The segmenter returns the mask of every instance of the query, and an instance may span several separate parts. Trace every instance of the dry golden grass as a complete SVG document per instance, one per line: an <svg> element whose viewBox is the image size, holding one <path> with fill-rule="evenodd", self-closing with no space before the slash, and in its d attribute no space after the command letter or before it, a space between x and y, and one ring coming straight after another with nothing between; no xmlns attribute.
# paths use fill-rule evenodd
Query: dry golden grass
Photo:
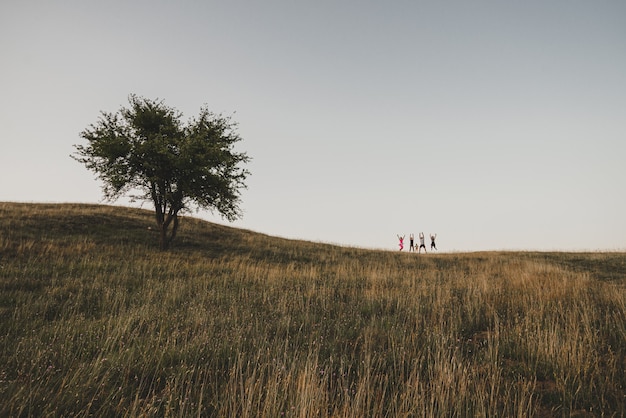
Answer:
<svg viewBox="0 0 626 418"><path fill-rule="evenodd" d="M327 417L624 416L626 412L626 255L618 253L571 254L553 253L402 254L341 247L281 239L185 218L173 252L159 252L150 211L95 205L44 205L0 203L0 416L158 416Z"/></svg>

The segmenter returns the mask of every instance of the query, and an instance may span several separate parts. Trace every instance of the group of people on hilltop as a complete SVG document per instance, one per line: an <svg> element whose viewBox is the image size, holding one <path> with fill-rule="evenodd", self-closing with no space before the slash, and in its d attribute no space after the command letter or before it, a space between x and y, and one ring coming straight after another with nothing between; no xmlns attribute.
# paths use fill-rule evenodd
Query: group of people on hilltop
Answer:
<svg viewBox="0 0 626 418"><path fill-rule="evenodd" d="M416 252L420 253L422 248L423 248L426 254L425 238L424 233L420 231L419 235L420 245L416 251L414 236L413 232L410 235L410 245L409 252L413 252L418 251ZM438 234L430 234L431 244L431 250L437 250L435 240ZM404 248L404 243L405 235L401 236L397 234L399 241L399 251L402 251Z"/></svg>

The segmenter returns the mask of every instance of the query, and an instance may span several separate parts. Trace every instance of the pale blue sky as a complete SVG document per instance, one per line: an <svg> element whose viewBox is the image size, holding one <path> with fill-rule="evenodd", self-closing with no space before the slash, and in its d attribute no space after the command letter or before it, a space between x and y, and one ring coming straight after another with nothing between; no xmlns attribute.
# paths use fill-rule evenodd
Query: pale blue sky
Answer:
<svg viewBox="0 0 626 418"><path fill-rule="evenodd" d="M97 120L100 111L117 111L131 93L159 99L193 117L204 103L215 112L235 115L243 141L238 148L251 156L249 187L243 194L244 218L229 225L278 236L370 248L397 249L396 234L437 233L441 251L516 250L626 250L626 1L222 1L7 1L0 3L0 168L2 201L99 203L102 193L92 174L68 156L81 141L78 133ZM200 212L194 215L225 224L219 217Z"/></svg>

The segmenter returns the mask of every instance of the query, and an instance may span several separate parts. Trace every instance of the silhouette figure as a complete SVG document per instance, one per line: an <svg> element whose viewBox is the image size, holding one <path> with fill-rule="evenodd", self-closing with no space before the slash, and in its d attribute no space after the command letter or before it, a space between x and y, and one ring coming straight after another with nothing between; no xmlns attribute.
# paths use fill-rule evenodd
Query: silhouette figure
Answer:
<svg viewBox="0 0 626 418"><path fill-rule="evenodd" d="M430 234L431 242L431 250L433 249L437 250L436 246L435 241L437 234L434 235Z"/></svg>

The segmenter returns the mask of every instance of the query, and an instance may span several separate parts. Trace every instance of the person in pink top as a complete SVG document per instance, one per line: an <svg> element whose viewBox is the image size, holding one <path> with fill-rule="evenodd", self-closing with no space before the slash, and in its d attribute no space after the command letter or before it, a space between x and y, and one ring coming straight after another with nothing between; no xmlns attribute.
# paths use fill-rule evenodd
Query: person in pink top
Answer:
<svg viewBox="0 0 626 418"><path fill-rule="evenodd" d="M403 241L404 241L405 236L404 234L401 238L401 236L397 235L399 240L399 251L402 251L404 247Z"/></svg>

